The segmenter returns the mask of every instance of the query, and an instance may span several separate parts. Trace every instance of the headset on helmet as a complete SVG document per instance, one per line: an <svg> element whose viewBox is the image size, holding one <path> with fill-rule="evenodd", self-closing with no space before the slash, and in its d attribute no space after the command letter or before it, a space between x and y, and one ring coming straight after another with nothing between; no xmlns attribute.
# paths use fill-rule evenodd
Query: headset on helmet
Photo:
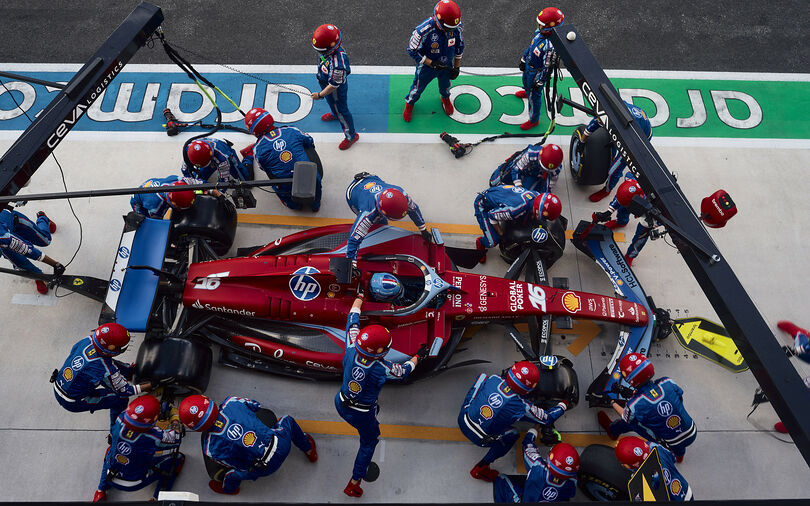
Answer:
<svg viewBox="0 0 810 506"><path fill-rule="evenodd" d="M461 18L460 7L452 0L441 0L435 5L433 17L436 24L445 29L454 29L460 24Z"/></svg>
<svg viewBox="0 0 810 506"><path fill-rule="evenodd" d="M532 208L533 216L537 219L541 218L550 221L556 220L560 215L562 211L562 205L560 199L555 194L549 193L544 193L536 196Z"/></svg>
<svg viewBox="0 0 810 506"><path fill-rule="evenodd" d="M632 470L638 469L645 459L649 456L650 450L648 443L642 438L635 436L629 436L620 439L615 448L615 454L620 463L625 467Z"/></svg>
<svg viewBox="0 0 810 506"><path fill-rule="evenodd" d="M390 219L397 220L404 218L408 210L408 199L402 191L394 188L389 188L379 192L376 196L376 201L377 207L383 215Z"/></svg>
<svg viewBox="0 0 810 506"><path fill-rule="evenodd" d="M130 335L128 329L117 323L107 323L98 327L91 336L94 347L103 355L108 356L113 356L118 355L126 351L130 340Z"/></svg>
<svg viewBox="0 0 810 506"><path fill-rule="evenodd" d="M187 155L190 162L197 167L203 167L209 165L213 156L213 150L207 142L200 140L195 140L189 144L187 151Z"/></svg>
<svg viewBox="0 0 810 506"><path fill-rule="evenodd" d="M339 47L341 45L342 37L340 30L335 25L329 24L323 24L316 28L312 37L312 44L314 49L319 52L328 53Z"/></svg>
<svg viewBox="0 0 810 506"><path fill-rule="evenodd" d="M219 414L219 410L216 404L209 397L199 394L195 394L186 398L181 402L178 410L180 419L183 424L191 430L200 431L208 430L215 422Z"/></svg>
<svg viewBox="0 0 810 506"><path fill-rule="evenodd" d="M636 387L642 385L654 377L654 367L651 361L645 355L638 353L629 353L620 360L619 366L621 373L624 378L631 386Z"/></svg>
<svg viewBox="0 0 810 506"><path fill-rule="evenodd" d="M563 151L557 144L545 144L540 153L540 162L543 167L548 170L559 168L563 161Z"/></svg>
<svg viewBox="0 0 810 506"><path fill-rule="evenodd" d="M387 353L390 348L392 340L390 333L386 327L374 324L361 328L357 337L355 345L359 353L364 356L375 359L382 358Z"/></svg>
<svg viewBox="0 0 810 506"><path fill-rule="evenodd" d="M167 192L167 197L170 205L177 209L186 209L192 206L195 199L195 193L191 190L182 190L180 191L173 191ZM172 184L172 186L184 186L188 184L184 181L177 181Z"/></svg>
<svg viewBox="0 0 810 506"><path fill-rule="evenodd" d="M245 117L245 123L247 128L255 137L259 138L273 128L274 120L272 116L269 112L262 108L256 108L249 110Z"/></svg>
<svg viewBox="0 0 810 506"><path fill-rule="evenodd" d="M627 207L630 203L635 195L638 195L644 197L645 195L637 180L633 179L627 179L617 188L616 198L619 204L624 207Z"/></svg>
<svg viewBox="0 0 810 506"><path fill-rule="evenodd" d="M508 385L517 393L523 395L527 394L535 388L539 380L540 373L538 367L534 364L528 361L520 361L511 366L506 375L505 380Z"/></svg>
<svg viewBox="0 0 810 506"><path fill-rule="evenodd" d="M371 278L369 286L370 291L373 298L379 301L388 302L392 301L402 293L405 288L395 275L388 273L374 273Z"/></svg>
<svg viewBox="0 0 810 506"><path fill-rule="evenodd" d="M565 16L561 10L555 7L546 7L537 16L536 20L538 25L538 29L545 33L549 32L552 27L563 25Z"/></svg>
<svg viewBox="0 0 810 506"><path fill-rule="evenodd" d="M144 432L153 426L157 419L161 409L160 401L155 397L151 395L144 395L131 401L122 416L124 425L130 429L137 432Z"/></svg>
<svg viewBox="0 0 810 506"><path fill-rule="evenodd" d="M576 476L580 466L580 458L576 449L570 444L561 442L556 444L549 452L547 462L549 471L558 478L565 479L571 478Z"/></svg>

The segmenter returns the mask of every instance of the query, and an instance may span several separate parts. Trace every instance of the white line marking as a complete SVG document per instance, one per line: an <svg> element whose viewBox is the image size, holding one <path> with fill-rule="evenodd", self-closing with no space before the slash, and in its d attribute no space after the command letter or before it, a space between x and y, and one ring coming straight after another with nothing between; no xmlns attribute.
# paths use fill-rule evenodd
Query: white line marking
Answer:
<svg viewBox="0 0 810 506"><path fill-rule="evenodd" d="M35 294L14 294L11 301L13 304L39 306L55 306L57 303L57 298L54 296Z"/></svg>
<svg viewBox="0 0 810 506"><path fill-rule="evenodd" d="M386 443L385 439L381 439L380 441L379 448L379 463L384 463L385 455L385 443Z"/></svg>

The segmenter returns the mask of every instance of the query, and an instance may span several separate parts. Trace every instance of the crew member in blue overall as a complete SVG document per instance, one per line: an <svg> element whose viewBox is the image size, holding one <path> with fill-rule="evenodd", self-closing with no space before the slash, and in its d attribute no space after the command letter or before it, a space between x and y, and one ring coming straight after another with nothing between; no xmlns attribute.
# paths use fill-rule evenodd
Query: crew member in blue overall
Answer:
<svg viewBox="0 0 810 506"><path fill-rule="evenodd" d="M181 168L182 175L193 178L208 182L215 173L219 182L226 182L232 179L245 181L252 179L252 167L248 167L241 161L229 141L212 138L204 138L193 141L189 144L186 152L188 160L192 163L192 167L188 167L184 161Z"/></svg>
<svg viewBox="0 0 810 506"><path fill-rule="evenodd" d="M540 373L536 365L527 361L521 361L514 364L507 372L505 378L495 375L481 374L466 395L458 416L458 423L462 432L470 441L479 446L489 448L488 453L469 471L473 478L491 482L498 476L498 471L491 469L490 464L507 453L514 445L521 433L512 425L519 421L526 421L544 425L551 425L565 413L566 405L563 401L547 411L530 403L521 397L533 391L539 381Z"/></svg>
<svg viewBox="0 0 810 506"><path fill-rule="evenodd" d="M130 202L133 211L150 218L161 219L169 209L180 210L189 208L193 204L195 196L194 190L182 190L182 186L187 185L202 184L203 180L172 175L164 178L153 178L146 181L139 186L143 188L165 186L176 186L181 187L178 191L136 194L131 197ZM220 192L213 190L212 194L220 196Z"/></svg>
<svg viewBox="0 0 810 506"><path fill-rule="evenodd" d="M810 335L810 331L802 328L789 321L784 320L777 323L777 327L787 333L793 338L794 342L792 347L784 346L785 349L790 355L794 355L805 363L810 363ZM789 433L781 420L774 425L774 429L781 433ZM810 377L805 378L805 382L810 388Z"/></svg>
<svg viewBox="0 0 810 506"><path fill-rule="evenodd" d="M610 438L615 440L623 433L634 431L648 439L657 441L667 446L675 455L679 463L683 460L687 447L696 440L697 430L693 420L683 405L683 391L674 381L666 376L653 381L654 371L653 363L644 355L639 353L630 353L622 357L619 366L622 376L635 391L634 395L628 400L624 408L614 401L611 406L622 417L612 422L605 411L599 411L597 420Z"/></svg>
<svg viewBox="0 0 810 506"><path fill-rule="evenodd" d="M244 158L245 163L253 163L254 156L260 168L265 171L270 179L285 178L293 178L294 166L297 161L310 161L305 149L314 147L314 141L312 137L295 127L275 127L272 115L262 108L253 108L247 114L245 118L246 127L259 139L253 146L252 153ZM285 206L293 210L302 210L302 204L293 200L292 195L292 183L271 186L278 197ZM322 189L321 175L318 174L316 184L316 198L309 206L314 213L320 209Z"/></svg>
<svg viewBox="0 0 810 506"><path fill-rule="evenodd" d="M589 198L592 202L597 202L608 196L622 178L626 164L617 148L613 146L611 152L611 159L605 186L599 190L590 195ZM647 135L648 141L652 136L652 132L650 122L645 112L640 108L631 103L625 102L628 109L641 129ZM577 131L580 143L585 143L591 134L600 128L600 124L596 118L593 118L583 131Z"/></svg>
<svg viewBox="0 0 810 506"><path fill-rule="evenodd" d="M677 502L695 500L690 486L683 476L676 468L676 456L664 446L635 436L621 438L615 448L615 454L620 463L626 468L634 471L638 469L653 449L657 447L660 464L670 501ZM661 484L653 482L650 485L656 488ZM639 501L642 499L631 498L630 500Z"/></svg>
<svg viewBox="0 0 810 506"><path fill-rule="evenodd" d="M407 51L417 64L414 80L410 90L405 99L406 103L403 113L403 119L407 122L411 122L414 103L418 100L426 87L433 79L437 79L442 105L445 113L449 116L455 111L449 93L450 81L458 77L464 46L460 9L453 0L440 0L434 7L434 15L417 26L411 36Z"/></svg>
<svg viewBox="0 0 810 506"><path fill-rule="evenodd" d="M524 149L515 153L511 156L494 171L490 179L490 187L501 185L512 185L517 186L540 193L553 192L560 174L563 158L563 151L557 144L547 144L543 146L529 145Z"/></svg>
<svg viewBox="0 0 810 506"><path fill-rule="evenodd" d="M320 117L324 121L332 121L336 119L340 122L345 137L338 146L340 150L347 150L360 138L354 127L353 117L348 108L348 85L347 78L351 71L348 55L342 45L342 34L336 26L331 24L325 24L318 27L313 34L312 43L315 50L319 52L318 70L316 75L321 91L311 93L311 99L316 100L325 98L331 110Z"/></svg>
<svg viewBox="0 0 810 506"><path fill-rule="evenodd" d="M543 88L551 75L556 54L550 40L551 28L564 24L564 14L557 7L548 7L541 10L536 19L538 27L531 42L525 51L520 61L519 68L522 72L523 90L519 90L515 95L519 98L528 98L529 114L529 120L520 125L521 130L528 130L538 125L542 108L543 96Z"/></svg>
<svg viewBox="0 0 810 506"><path fill-rule="evenodd" d="M628 208L634 196L646 197L644 193L633 174L628 172L625 177L625 181L618 187L616 194L606 211L594 213L593 218L599 222L606 221L605 226L611 229L615 229L626 226L630 218L630 212ZM651 232L659 223L650 216L644 216L642 221L638 222L636 229L624 257L628 266L632 266L633 262L647 242ZM610 219L614 210L617 214L616 219Z"/></svg>
<svg viewBox="0 0 810 506"><path fill-rule="evenodd" d="M37 222L33 222L23 214L15 210L3 209L0 213L0 256L6 257L12 264L15 269L36 273L42 273L41 269L32 264L30 260L40 261L54 268L54 276L60 276L64 271L64 266L35 247L43 247L48 246L52 239L51 234L56 231L56 226L41 210L37 214ZM48 286L43 280L35 280L37 291L43 295L48 293Z"/></svg>
<svg viewBox="0 0 810 506"><path fill-rule="evenodd" d="M292 416L283 416L272 428L266 425L254 414L262 407L258 401L239 397L227 397L219 407L206 396L197 394L184 398L179 407L179 418L189 429L202 432L204 455L229 469L221 481L209 480L209 486L214 492L231 495L239 494L242 480L252 480L271 475L280 468L294 445L305 454L309 462L316 462L318 457L315 442L311 435L304 433Z"/></svg>
<svg viewBox="0 0 810 506"><path fill-rule="evenodd" d="M149 390L153 387L149 381L133 385L127 378L133 376L134 364L125 364L112 358L123 353L127 349L130 339L129 331L118 323L108 323L100 326L88 336L76 343L61 368L53 372L51 380L54 385L54 394L58 403L70 412L96 411L102 409L110 409L110 427L114 424L119 415L127 406L129 397Z"/></svg>
<svg viewBox="0 0 810 506"><path fill-rule="evenodd" d="M407 214L418 228L425 241L431 241L431 236L418 206L401 187L387 183L377 176L363 172L355 175L353 180L346 190L347 203L351 209L357 216L352 226L347 245L346 257L356 262L357 255L361 242L374 224L387 224L389 219L400 220Z"/></svg>
<svg viewBox="0 0 810 506"><path fill-rule="evenodd" d="M158 482L152 498L157 500L160 490L171 490L175 479L183 467L185 456L177 450L180 446L182 425L176 420L171 422L169 430L162 430L154 426L162 407L160 401L152 395L144 395L133 400L117 419L111 430L110 444L105 456L100 482L92 502L106 501L107 496L106 491L111 488L127 491L139 490L154 482ZM155 455L160 451L162 455Z"/></svg>
<svg viewBox="0 0 810 506"><path fill-rule="evenodd" d="M557 196L551 193L545 193L541 194L518 186L504 185L490 188L478 194L474 202L474 213L483 235L476 239L476 249L485 250L499 244L502 233L501 224L508 221L523 220L529 216L535 219L554 220L561 214L562 208L561 202ZM480 261L484 264L486 255Z"/></svg>
<svg viewBox="0 0 810 506"><path fill-rule="evenodd" d="M385 382L389 380L403 380L416 369L419 359L418 354L403 363L392 363L384 358L391 347L391 334L385 327L378 325L370 325L360 328L360 316L364 293L359 286L357 296L348 315L346 330L346 341L343 359L343 375L342 384L335 398L335 406L340 416L358 431L360 438L360 446L353 467L352 476L344 490L345 494L352 497L360 497L363 493L360 483L365 478L380 436L379 424L376 415L379 410L378 397ZM419 353L427 353L423 348Z"/></svg>
<svg viewBox="0 0 810 506"><path fill-rule="evenodd" d="M495 481L493 490L496 503L513 503L566 502L576 495L577 474L580 464L579 456L575 448L567 443L557 443L550 451L547 459L543 459L535 443L539 432L536 427L529 430L522 442L524 462L528 472L524 486L514 482L508 477L502 474L498 475Z"/></svg>

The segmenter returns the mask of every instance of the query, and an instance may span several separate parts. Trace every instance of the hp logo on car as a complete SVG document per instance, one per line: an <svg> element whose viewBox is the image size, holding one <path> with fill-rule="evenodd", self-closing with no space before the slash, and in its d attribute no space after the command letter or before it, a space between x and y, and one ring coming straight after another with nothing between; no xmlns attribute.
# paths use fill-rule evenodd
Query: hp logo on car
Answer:
<svg viewBox="0 0 810 506"><path fill-rule="evenodd" d="M304 301L308 301L316 298L321 293L321 288L318 282L308 274L315 274L321 272L313 267L307 266L299 269L294 272L289 282L289 286L292 293L297 299Z"/></svg>
<svg viewBox="0 0 810 506"><path fill-rule="evenodd" d="M544 228L538 227L533 230L531 235L532 240L536 243L544 243L548 238L548 232Z"/></svg>

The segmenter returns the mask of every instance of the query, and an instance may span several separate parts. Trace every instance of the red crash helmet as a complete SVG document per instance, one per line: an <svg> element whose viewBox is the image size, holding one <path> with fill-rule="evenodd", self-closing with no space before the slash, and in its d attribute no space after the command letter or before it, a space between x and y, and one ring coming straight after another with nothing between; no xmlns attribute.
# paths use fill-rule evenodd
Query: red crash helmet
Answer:
<svg viewBox="0 0 810 506"><path fill-rule="evenodd" d="M534 201L532 210L533 214L536 219L542 218L546 220L552 221L558 218L562 211L562 205L560 199L555 195L551 193L544 193L537 196Z"/></svg>
<svg viewBox="0 0 810 506"><path fill-rule="evenodd" d="M126 328L117 323L108 323L100 326L92 333L92 341L94 346L99 353L106 356L115 356L125 352L130 341L130 333Z"/></svg>
<svg viewBox="0 0 810 506"><path fill-rule="evenodd" d="M189 160L194 166L201 167L207 166L210 163L213 156L213 150L207 142L201 140L197 140L190 143L187 149L187 155Z"/></svg>
<svg viewBox="0 0 810 506"><path fill-rule="evenodd" d="M171 206L177 209L186 209L192 206L195 199L195 193L191 190L183 190L181 191L171 191L167 193L168 200ZM174 186L184 186L188 184L183 181L177 181L171 185Z"/></svg>
<svg viewBox="0 0 810 506"><path fill-rule="evenodd" d="M123 421L125 426L134 431L139 432L144 432L154 425L159 415L161 406L159 400L155 397L151 395L144 395L131 401L123 414Z"/></svg>
<svg viewBox="0 0 810 506"><path fill-rule="evenodd" d="M547 462L549 471L554 475L561 479L568 479L576 476L580 466L580 459L577 450L571 445L567 443L558 443L553 447L548 456Z"/></svg>
<svg viewBox="0 0 810 506"><path fill-rule="evenodd" d="M538 367L534 364L528 361L521 361L514 364L508 371L505 380L510 387L517 393L523 395L527 394L535 388L539 380L540 373Z"/></svg>
<svg viewBox="0 0 810 506"><path fill-rule="evenodd" d="M392 340L390 333L386 327L374 324L361 328L357 337L355 345L358 352L362 355L372 359L383 358L390 348Z"/></svg>
<svg viewBox="0 0 810 506"><path fill-rule="evenodd" d="M621 373L624 378L631 386L636 387L645 383L651 379L654 375L654 367L652 363L645 355L638 353L630 353L621 358L619 366Z"/></svg>
<svg viewBox="0 0 810 506"><path fill-rule="evenodd" d="M617 188L616 199L621 206L626 207L629 205L635 195L646 196L638 183L635 179L627 179Z"/></svg>
<svg viewBox="0 0 810 506"><path fill-rule="evenodd" d="M376 201L377 207L383 215L390 219L397 220L404 218L408 210L408 199L402 191L392 188L388 188L377 194Z"/></svg>
<svg viewBox="0 0 810 506"><path fill-rule="evenodd" d="M638 468L651 452L648 444L643 438L633 436L621 438L615 448L615 454L620 463L626 468L633 470Z"/></svg>
<svg viewBox="0 0 810 506"><path fill-rule="evenodd" d="M245 117L245 123L247 128L257 139L273 128L274 120L272 116L269 112L262 108L256 108L249 110Z"/></svg>
<svg viewBox="0 0 810 506"><path fill-rule="evenodd" d="M537 16L538 27L543 33L548 33L552 27L563 25L565 16L561 10L555 7L546 7Z"/></svg>
<svg viewBox="0 0 810 506"><path fill-rule="evenodd" d="M208 397L200 394L195 394L186 398L180 403L179 410L179 417L182 423L191 430L200 431L208 430L214 423L218 416L219 410L216 404Z"/></svg>
<svg viewBox="0 0 810 506"><path fill-rule="evenodd" d="M437 24L438 25L446 29L454 29L460 24L461 18L460 7L452 0L441 0L434 6L434 19Z"/></svg>
<svg viewBox="0 0 810 506"><path fill-rule="evenodd" d="M551 170L555 169L561 165L563 160L563 151L557 144L548 144L544 145L540 153L540 162L543 167L548 170Z"/></svg>
<svg viewBox="0 0 810 506"><path fill-rule="evenodd" d="M312 37L312 44L314 49L319 52L328 52L340 46L342 37L339 29L335 25L329 24L323 24L316 28Z"/></svg>

